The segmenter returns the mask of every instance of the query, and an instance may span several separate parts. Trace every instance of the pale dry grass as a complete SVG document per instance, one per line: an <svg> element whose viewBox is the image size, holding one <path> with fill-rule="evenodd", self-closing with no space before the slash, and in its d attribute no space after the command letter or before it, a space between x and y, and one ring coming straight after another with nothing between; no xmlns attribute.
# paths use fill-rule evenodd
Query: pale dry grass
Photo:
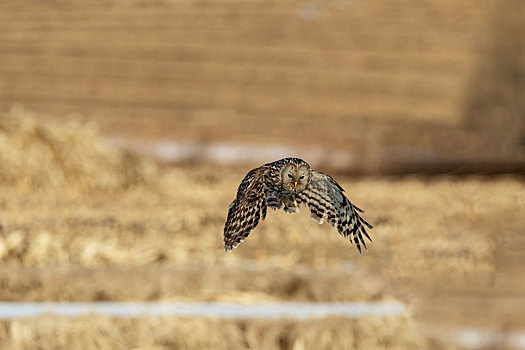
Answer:
<svg viewBox="0 0 525 350"><path fill-rule="evenodd" d="M524 301L516 297L508 304L509 292L525 290L520 273L520 236L525 225L525 184L518 178L452 178L356 179L337 177L354 203L367 210L365 217L375 225L369 250L362 255L329 226L315 224L304 209L299 216L270 211L266 219L239 248L228 254L222 250L222 230L228 206L242 177L249 169L237 170L207 167L158 169L147 161L137 158L131 163L124 161L124 154L105 145L91 127L80 124L61 125L42 123L42 119L31 120L14 112L2 122L0 156L3 160L0 205L0 284L0 299L13 301L32 300L211 300L245 302L280 300L325 301L344 301L397 299L406 302L420 320L437 314L442 322L469 322L474 319L497 325L521 325L514 311ZM187 333L174 333L162 344L163 330L151 339L126 338L163 320L146 318L123 320L79 318L70 323L63 318L46 318L5 322L1 339L14 348L29 348L33 342L49 342L48 349L70 343L82 348L100 340L100 347L123 347L135 341L142 346L193 347L223 344L217 321L195 320L188 323L201 328L211 337L188 338ZM317 329L313 320L305 323L289 323L295 348L312 344L321 348L325 338L344 347L378 340L359 331L340 334L337 322L328 321ZM261 334L243 344L274 344L286 322L257 321L242 323L227 321L236 337ZM389 340L369 347L410 347L417 332L403 326L408 338ZM377 330L383 319L370 318L358 321L343 321L352 329L362 322ZM498 314L485 317L482 305L498 305ZM140 181L131 180L121 172L139 174ZM88 339L76 333L80 328L93 335ZM475 302L468 303L448 297L458 295ZM175 319L165 326L178 328L181 323ZM48 180L55 174L67 174L58 180ZM394 319L393 324L404 324L408 319ZM418 341L414 347L423 348L429 344ZM43 143L41 133L34 130L43 130L47 141ZM22 157L28 149L35 155ZM417 310L432 310L424 316ZM51 328L56 336L47 336ZM79 166L77 156L84 158ZM444 294L446 298L432 298Z"/></svg>
<svg viewBox="0 0 525 350"><path fill-rule="evenodd" d="M133 319L122 319L91 315L71 319L48 316L32 319L0 323L0 347L21 350L38 348L47 349L131 349L268 349L431 349L444 348L428 341L419 332L420 330L412 319L405 317L367 317L357 320L340 318L312 319L304 321L282 320L227 320L145 316Z"/></svg>
<svg viewBox="0 0 525 350"><path fill-rule="evenodd" d="M0 113L0 181L4 186L15 187L19 190L30 192L38 188L52 189L57 191L72 190L82 191L97 190L114 190L128 187L141 182L154 175L156 169L152 162L137 158L130 154L116 151L99 135L98 128L92 123L82 123L73 118L60 123L51 121L50 117L25 111L21 105L14 105L8 113Z"/></svg>
<svg viewBox="0 0 525 350"><path fill-rule="evenodd" d="M110 199L104 194L87 194L82 197L57 194L54 199L49 192L35 192L30 196L6 189L2 201L2 222L4 229L0 242L0 255L4 262L20 266L45 266L49 264L72 264L89 267L116 265L142 265L157 262L179 266L190 264L211 267L217 264L232 266L249 260L257 267L275 267L288 268L298 264L313 269L345 269L351 264L367 267L378 265L387 275L405 278L415 274L463 274L492 271L496 232L511 232L523 226L523 201L525 190L523 183L514 179L491 181L475 179L456 181L440 180L434 181L408 180L392 181L378 180L341 181L357 204L367 209L366 217L377 226L372 232L374 243L369 245L369 251L362 256L327 225L317 225L309 219L305 209L300 215L292 216L279 212L270 212L267 218L237 250L230 254L222 252L222 229L228 205L243 174L214 173L210 170L167 170L155 185L163 190L142 186L113 194Z"/></svg>
<svg viewBox="0 0 525 350"><path fill-rule="evenodd" d="M44 266L50 264L72 264L89 267L116 265L142 265L157 262L180 266L191 264L210 267L220 264L230 266L250 260L257 267L290 267L298 264L313 269L345 269L353 263L364 267L378 264L387 274L403 278L415 274L463 274L492 271L496 235L517 230L523 226L524 183L512 178L493 181L474 179L455 181L445 180L341 180L342 185L349 189L349 195L358 205L367 209L366 217L376 226L372 233L374 243L369 245L369 251L362 256L327 225L317 225L308 218L307 211L293 217L280 212L270 212L267 218L237 250L230 254L222 252L222 229L228 205L243 174L215 173L210 169L171 169L164 172L153 188L141 186L112 194L111 198L103 194L87 194L81 197L55 193L54 199L48 191L36 191L30 196L6 188L2 201L2 222L4 229L0 242L0 255L4 262L20 266Z"/></svg>

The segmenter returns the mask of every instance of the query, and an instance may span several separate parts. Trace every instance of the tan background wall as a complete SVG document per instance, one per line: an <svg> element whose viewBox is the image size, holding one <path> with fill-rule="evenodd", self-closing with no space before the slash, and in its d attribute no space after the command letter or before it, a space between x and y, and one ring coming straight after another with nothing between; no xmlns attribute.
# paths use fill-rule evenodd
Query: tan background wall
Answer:
<svg viewBox="0 0 525 350"><path fill-rule="evenodd" d="M402 167L408 163L467 162L486 158L511 160L523 156L523 45L523 13L520 1L341 1L319 2L285 1L117 1L51 2L4 2L0 7L0 110L8 111L14 103L22 103L26 109L62 118L75 112L98 122L106 133L144 139L196 140L200 142L226 141L256 144L307 145L348 152L357 160L348 166L356 171L378 171Z"/></svg>

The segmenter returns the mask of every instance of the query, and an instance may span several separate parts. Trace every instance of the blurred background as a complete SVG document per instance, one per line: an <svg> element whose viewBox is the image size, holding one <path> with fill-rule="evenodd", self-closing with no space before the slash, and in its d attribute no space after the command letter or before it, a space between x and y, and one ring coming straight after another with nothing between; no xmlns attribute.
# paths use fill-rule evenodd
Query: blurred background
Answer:
<svg viewBox="0 0 525 350"><path fill-rule="evenodd" d="M260 301L400 301L407 305L406 316L292 321L137 318L125 320L92 315L68 321L57 317L2 321L0 331L1 348L30 348L39 343L50 349L72 345L77 348L284 348L525 348L525 184L525 4L522 0L442 1L189 1L32 1L0 2L0 260L0 299L7 301L226 301L250 303ZM222 231L227 209L243 176L253 167L287 156L301 156L315 168L333 174L375 227L368 252L361 255L326 225L315 225L306 212L293 216L273 212L237 250L227 255L222 251Z"/></svg>

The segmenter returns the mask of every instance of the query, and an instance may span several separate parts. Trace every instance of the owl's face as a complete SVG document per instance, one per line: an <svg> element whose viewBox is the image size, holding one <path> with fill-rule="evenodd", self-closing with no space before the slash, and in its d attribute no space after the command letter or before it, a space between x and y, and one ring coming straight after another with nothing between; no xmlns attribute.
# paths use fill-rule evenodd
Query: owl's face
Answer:
<svg viewBox="0 0 525 350"><path fill-rule="evenodd" d="M286 190L295 191L299 192L305 189L308 184L310 180L310 170L308 166L304 164L297 165L297 164L290 163L285 166L282 171L281 175L283 188Z"/></svg>

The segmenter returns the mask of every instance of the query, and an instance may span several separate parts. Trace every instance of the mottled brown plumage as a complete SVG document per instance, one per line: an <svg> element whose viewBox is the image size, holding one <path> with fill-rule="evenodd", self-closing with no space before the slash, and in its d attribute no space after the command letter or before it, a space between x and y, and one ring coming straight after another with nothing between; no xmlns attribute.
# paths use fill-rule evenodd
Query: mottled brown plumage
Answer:
<svg viewBox="0 0 525 350"><path fill-rule="evenodd" d="M337 229L338 233L356 244L357 248L361 253L361 243L366 250L365 237L371 241L365 227L372 228L358 213L363 211L351 203L344 194L344 190L331 176L314 170L303 160L296 158L284 158L252 170L246 175L239 186L236 197L230 205L224 231L225 250L229 252L241 242L245 240L249 234L257 225L260 219L265 219L267 207L278 209L282 208L289 213L297 213L302 205L307 205L314 220L321 224L326 221Z"/></svg>

